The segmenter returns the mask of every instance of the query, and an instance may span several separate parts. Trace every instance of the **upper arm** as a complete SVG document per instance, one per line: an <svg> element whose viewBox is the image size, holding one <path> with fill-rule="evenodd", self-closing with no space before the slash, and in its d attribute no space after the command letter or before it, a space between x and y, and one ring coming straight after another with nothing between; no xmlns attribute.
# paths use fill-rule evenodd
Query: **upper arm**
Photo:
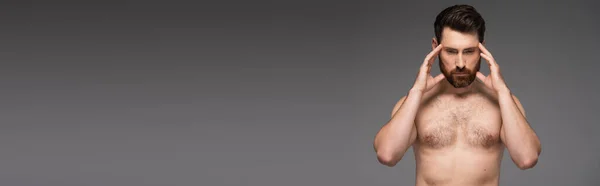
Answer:
<svg viewBox="0 0 600 186"><path fill-rule="evenodd" d="M525 111L519 99L513 94L511 94L514 101L521 113L525 118L526 116Z"/></svg>
<svg viewBox="0 0 600 186"><path fill-rule="evenodd" d="M391 114L391 118L393 118L399 109L403 104L405 101L407 97L408 96L403 96L396 104L393 109L393 110ZM416 126L412 128L410 135L410 144L412 144L415 140L417 136L417 130ZM414 123L413 124L414 126Z"/></svg>
<svg viewBox="0 0 600 186"><path fill-rule="evenodd" d="M393 117L402 105L404 102L406 98L406 96L403 96L395 105L391 113L391 117Z"/></svg>
<svg viewBox="0 0 600 186"><path fill-rule="evenodd" d="M526 116L524 108L519 99L513 94L511 94L512 97L521 114L526 118ZM504 128L504 124L502 124L501 131L500 130L501 134L500 136L503 142L504 140L505 142L505 135Z"/></svg>

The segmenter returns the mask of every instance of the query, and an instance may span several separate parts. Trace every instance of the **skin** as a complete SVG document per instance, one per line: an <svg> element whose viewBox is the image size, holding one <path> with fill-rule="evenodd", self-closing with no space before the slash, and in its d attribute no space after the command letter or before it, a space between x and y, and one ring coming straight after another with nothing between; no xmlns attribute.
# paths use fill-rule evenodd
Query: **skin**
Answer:
<svg viewBox="0 0 600 186"><path fill-rule="evenodd" d="M499 180L500 164L504 150L507 149L514 164L522 170L533 168L536 164L541 151L541 145L538 137L528 122L522 105L518 98L511 93L503 78L498 64L492 55L478 39L476 33L463 33L446 28L442 33L442 42L438 43L434 37L432 41L432 50L425 58L421 65L413 86L408 93L397 102L392 111L390 119L375 136L374 147L378 159L381 164L392 167L400 161L409 147L413 147L416 163L416 186L437 185L483 185L498 186ZM435 76L430 75L430 71L436 57L439 57L442 74ZM478 71L483 57L491 70L487 76ZM465 72L467 75L457 75L456 72Z"/></svg>

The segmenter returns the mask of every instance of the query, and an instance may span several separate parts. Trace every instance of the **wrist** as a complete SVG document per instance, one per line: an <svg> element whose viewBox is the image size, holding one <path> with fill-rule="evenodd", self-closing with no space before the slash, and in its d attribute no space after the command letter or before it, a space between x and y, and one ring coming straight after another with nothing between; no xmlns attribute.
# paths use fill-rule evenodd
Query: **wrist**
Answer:
<svg viewBox="0 0 600 186"><path fill-rule="evenodd" d="M510 95L511 93L509 89L507 88L502 88L497 91L498 94Z"/></svg>
<svg viewBox="0 0 600 186"><path fill-rule="evenodd" d="M414 87L409 90L409 95L417 95L422 96L424 93L424 91L417 88L414 88Z"/></svg>

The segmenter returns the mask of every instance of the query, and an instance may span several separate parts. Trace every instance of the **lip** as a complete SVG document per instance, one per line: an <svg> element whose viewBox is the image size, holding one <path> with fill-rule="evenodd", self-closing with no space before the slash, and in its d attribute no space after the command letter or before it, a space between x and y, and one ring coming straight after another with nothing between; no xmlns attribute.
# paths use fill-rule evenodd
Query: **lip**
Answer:
<svg viewBox="0 0 600 186"><path fill-rule="evenodd" d="M470 74L467 73L456 73L452 75L461 76L466 76Z"/></svg>

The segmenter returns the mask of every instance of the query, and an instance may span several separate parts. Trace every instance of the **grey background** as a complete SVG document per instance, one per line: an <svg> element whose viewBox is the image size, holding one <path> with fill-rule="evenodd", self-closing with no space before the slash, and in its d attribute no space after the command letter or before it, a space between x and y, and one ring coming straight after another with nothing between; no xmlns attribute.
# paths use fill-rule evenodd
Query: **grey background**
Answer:
<svg viewBox="0 0 600 186"><path fill-rule="evenodd" d="M487 46L497 60L509 87L524 105L529 120L541 139L544 149L536 167L526 171L519 171L505 152L500 185L598 185L600 168L597 112L599 104L597 74L600 25L597 1L533 2L401 1L161 1L133 1L11 2L3 1L0 5L1 42L0 95L0 185L102 186L107 185L356 185L414 185L414 157L411 149L396 167L388 168L378 163L371 145L374 135L389 118L393 105L410 88L423 57L430 51L435 15L445 7L462 2L474 5L487 21ZM490 72L484 64L481 71ZM433 74L440 73L436 65Z"/></svg>

